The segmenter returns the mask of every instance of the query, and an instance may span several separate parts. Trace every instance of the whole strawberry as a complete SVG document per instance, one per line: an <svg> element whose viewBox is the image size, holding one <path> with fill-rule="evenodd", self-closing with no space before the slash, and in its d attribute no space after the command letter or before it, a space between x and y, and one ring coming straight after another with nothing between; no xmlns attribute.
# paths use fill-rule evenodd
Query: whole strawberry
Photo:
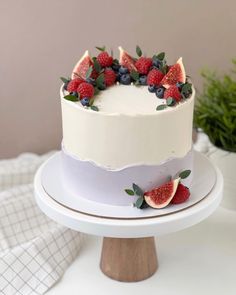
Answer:
<svg viewBox="0 0 236 295"><path fill-rule="evenodd" d="M185 186L182 184L180 182L177 188L176 192L172 200L171 201L172 204L179 204L184 202L187 201L190 195L190 193L189 189Z"/></svg>
<svg viewBox="0 0 236 295"><path fill-rule="evenodd" d="M84 82L84 80L80 78L76 78L72 80L67 84L67 86L66 90L71 93L72 92L76 92L79 85Z"/></svg>
<svg viewBox="0 0 236 295"><path fill-rule="evenodd" d="M147 84L150 85L154 85L156 86L160 84L160 82L164 76L164 74L160 71L159 70L154 68L155 69L153 69L148 73L147 78Z"/></svg>
<svg viewBox="0 0 236 295"><path fill-rule="evenodd" d="M116 80L116 76L115 72L111 69L105 69L104 72L104 78L105 84L107 87L112 85L114 84Z"/></svg>
<svg viewBox="0 0 236 295"><path fill-rule="evenodd" d="M180 101L182 97L180 92L177 86L175 85L170 86L168 89L165 90L164 94L164 98L166 99L170 97L175 99L178 103Z"/></svg>
<svg viewBox="0 0 236 295"><path fill-rule="evenodd" d="M90 84L86 82L81 83L78 87L77 90L77 91L79 95L80 99L85 98L83 97L90 98L94 95L94 87Z"/></svg>
<svg viewBox="0 0 236 295"><path fill-rule="evenodd" d="M147 75L152 64L152 59L150 58L145 57L141 57L136 61L135 66L139 74L146 75Z"/></svg>
<svg viewBox="0 0 236 295"><path fill-rule="evenodd" d="M108 56L110 55L105 51L103 51L97 56L97 60L98 62L101 66L102 67L108 67L112 65L113 61L113 60L112 56Z"/></svg>

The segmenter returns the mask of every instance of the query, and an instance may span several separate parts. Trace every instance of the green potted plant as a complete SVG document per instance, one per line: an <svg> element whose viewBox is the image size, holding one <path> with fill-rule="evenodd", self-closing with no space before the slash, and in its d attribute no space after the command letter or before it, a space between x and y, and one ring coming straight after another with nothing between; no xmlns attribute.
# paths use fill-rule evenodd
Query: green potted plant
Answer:
<svg viewBox="0 0 236 295"><path fill-rule="evenodd" d="M222 171L224 178L224 195L222 205L232 209L236 209L236 74L236 60L233 60L234 69L230 73L220 76L214 72L205 70L202 74L204 81L204 85L202 93L197 98L195 107L194 122L195 126L202 129L208 136L210 141L209 149L207 154L216 164Z"/></svg>

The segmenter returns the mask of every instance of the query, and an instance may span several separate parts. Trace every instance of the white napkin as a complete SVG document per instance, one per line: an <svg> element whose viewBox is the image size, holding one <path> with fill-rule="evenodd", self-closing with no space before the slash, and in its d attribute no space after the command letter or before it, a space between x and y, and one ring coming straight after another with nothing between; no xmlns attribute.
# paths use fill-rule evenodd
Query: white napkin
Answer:
<svg viewBox="0 0 236 295"><path fill-rule="evenodd" d="M14 295L43 294L59 280L67 268L78 254L83 238L82 234L71 230L56 223L42 213L35 202L33 185L32 184L35 173L40 164L48 158L52 153L42 156L38 156L34 154L24 154L15 159L5 160L0 160L0 294L9 295Z"/></svg>

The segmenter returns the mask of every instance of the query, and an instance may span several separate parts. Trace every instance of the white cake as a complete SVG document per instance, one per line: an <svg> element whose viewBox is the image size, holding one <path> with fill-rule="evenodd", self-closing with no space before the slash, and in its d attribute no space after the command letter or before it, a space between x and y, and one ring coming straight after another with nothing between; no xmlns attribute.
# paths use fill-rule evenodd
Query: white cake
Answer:
<svg viewBox="0 0 236 295"><path fill-rule="evenodd" d="M94 104L100 111L93 111L90 107L85 107L79 102L69 101L64 98L68 93L62 87L60 92L62 113L63 131L62 154L64 183L71 192L85 198L98 202L108 203L114 205L132 205L137 196L127 196L124 189L136 182L145 192L156 186L160 185L169 178L186 169L192 170L192 126L195 91L192 87L192 95L180 101L174 106L157 111L157 106L166 104L166 98L159 99L147 90L147 86L123 85L116 83L95 96ZM190 186L192 177L189 177L184 183Z"/></svg>

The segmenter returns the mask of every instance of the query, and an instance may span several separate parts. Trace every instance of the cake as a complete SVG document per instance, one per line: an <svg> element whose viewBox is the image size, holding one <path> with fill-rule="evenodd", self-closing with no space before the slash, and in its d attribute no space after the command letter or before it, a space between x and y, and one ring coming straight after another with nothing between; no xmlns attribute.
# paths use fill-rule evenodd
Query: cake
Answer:
<svg viewBox="0 0 236 295"><path fill-rule="evenodd" d="M151 58L143 56L141 49L136 46L137 58L133 57L120 47L120 60L114 59L104 48L98 48L99 54L91 59L88 50L75 66L70 79L62 78L64 83L60 89L63 133L62 148L63 185L74 195L92 201L117 206L134 206L140 208L152 207L161 209L166 206L173 206L189 199L193 174L192 127L195 90L186 75L181 57L172 66L168 65L163 52L155 55Z"/></svg>

